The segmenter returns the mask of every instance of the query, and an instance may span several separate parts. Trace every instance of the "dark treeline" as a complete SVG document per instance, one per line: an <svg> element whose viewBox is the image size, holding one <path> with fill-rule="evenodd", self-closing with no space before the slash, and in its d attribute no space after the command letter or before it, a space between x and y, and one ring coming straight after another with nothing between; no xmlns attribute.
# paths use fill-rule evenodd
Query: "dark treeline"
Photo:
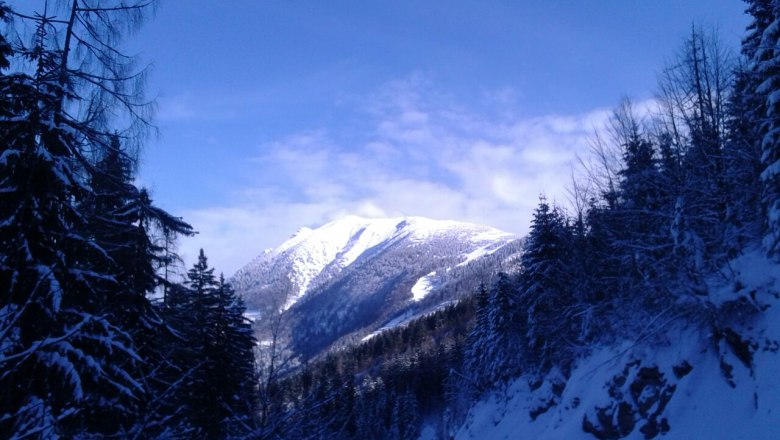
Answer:
<svg viewBox="0 0 780 440"><path fill-rule="evenodd" d="M142 94L143 70L134 70L133 60L117 50L119 38L140 23L153 1L117 2L77 0L41 10L30 16L20 14L0 0L0 18L6 26L0 37L0 278L0 439L102 438L244 438L256 430L254 338L241 301L221 277L217 280L202 254L183 284L170 281L169 269L177 260L173 247L176 237L193 234L191 226L156 206L147 191L134 183L139 147L150 127L149 105Z"/></svg>
<svg viewBox="0 0 780 440"><path fill-rule="evenodd" d="M358 345L329 353L315 362L302 365L293 373L287 375L276 383L267 423L264 427L265 436L276 438L417 438L423 414L442 414L448 394L456 391L447 387L451 365L458 364L469 330L473 325L475 306L473 298L466 298L454 305L450 305L403 326L381 332Z"/></svg>

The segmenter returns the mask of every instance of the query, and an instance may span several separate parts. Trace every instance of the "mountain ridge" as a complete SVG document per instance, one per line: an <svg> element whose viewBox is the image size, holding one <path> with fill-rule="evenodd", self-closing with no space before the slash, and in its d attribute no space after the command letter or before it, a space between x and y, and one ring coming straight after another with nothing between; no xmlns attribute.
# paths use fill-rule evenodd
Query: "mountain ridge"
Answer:
<svg viewBox="0 0 780 440"><path fill-rule="evenodd" d="M449 220L434 220L422 217L365 218L356 216L347 216L316 228L301 228L295 234L275 248L263 252L237 272L230 281L262 325L263 319L278 315L284 315L288 339L296 352L306 357L315 356L334 345L357 343L366 335L389 328L387 322L407 322L474 291L473 280L482 279L497 271L510 269L510 256L519 253L521 240L515 235L487 226ZM408 319L397 320L402 315Z"/></svg>
<svg viewBox="0 0 780 440"><path fill-rule="evenodd" d="M417 216L381 218L370 218L348 215L314 229L307 227L302 227L288 239L275 248L266 250L236 272L230 280L236 290L246 294L259 285L270 270L279 269L286 264L294 279L290 279L293 289L282 308L286 310L305 295L310 287L316 288L316 281L327 269L340 270L350 265L367 252L377 246L389 246L394 242L405 238L422 241L438 234L456 232L462 235L471 232L470 241L483 242L487 246L497 241L516 239L515 235L492 227L450 220L434 220ZM483 247L471 252L487 252ZM481 255L470 255L473 260Z"/></svg>

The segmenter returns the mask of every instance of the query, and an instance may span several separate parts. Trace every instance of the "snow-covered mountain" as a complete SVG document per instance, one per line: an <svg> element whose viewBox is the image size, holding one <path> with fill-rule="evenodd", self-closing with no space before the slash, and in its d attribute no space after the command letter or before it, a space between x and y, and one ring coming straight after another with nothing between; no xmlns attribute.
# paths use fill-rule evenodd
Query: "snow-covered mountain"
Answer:
<svg viewBox="0 0 780 440"><path fill-rule="evenodd" d="M498 270L510 270L510 259L520 250L520 241L515 235L485 226L453 221L441 221L418 217L371 219L348 216L315 229L303 228L276 248L265 251L235 274L231 282L238 292L261 319L280 313L284 315L297 350L308 357L340 340L349 341L386 327L389 322L402 322L399 317L405 316L410 318L434 309L474 289L473 283L481 277L474 272L485 272L485 277Z"/></svg>

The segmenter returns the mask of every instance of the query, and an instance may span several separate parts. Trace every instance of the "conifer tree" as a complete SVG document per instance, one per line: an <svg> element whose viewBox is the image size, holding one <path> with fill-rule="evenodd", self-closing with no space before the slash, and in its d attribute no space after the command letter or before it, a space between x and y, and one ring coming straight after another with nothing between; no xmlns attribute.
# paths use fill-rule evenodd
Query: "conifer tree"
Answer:
<svg viewBox="0 0 780 440"><path fill-rule="evenodd" d="M118 407L125 407L142 389L125 368L138 360L128 336L104 315L107 296L115 280L113 274L104 270L110 265L103 250L89 239L89 220L81 209L87 191L72 160L78 155L78 139L58 119L59 85L46 76L2 76L0 87L11 104L0 129L5 164L0 172L2 207L0 233L2 237L0 290L4 291L1 365L2 413L12 415L4 421L1 431L22 435L37 433L45 436L64 435L91 430L87 425L90 412L100 407L99 401L111 402Z"/></svg>
<svg viewBox="0 0 780 440"><path fill-rule="evenodd" d="M471 390L471 397L475 397L484 392L489 384L485 372L484 365L485 361L484 357L488 340L487 333L489 329L490 295L486 286L482 283L476 295L476 302L475 323L467 337L464 349L463 362L463 371L458 377L457 383L459 387L467 388Z"/></svg>
<svg viewBox="0 0 780 440"><path fill-rule="evenodd" d="M723 245L730 258L749 241L758 235L764 220L762 215L761 194L757 189L761 187L761 145L760 124L756 123L758 115L763 113L765 106L750 90L754 88L755 75L743 64L738 69L735 75L734 91L729 102L729 125L728 136L723 149L723 154L725 163L723 179L729 189L722 194L726 200L726 210L724 240Z"/></svg>
<svg viewBox="0 0 780 440"><path fill-rule="evenodd" d="M158 229L170 236L192 233L190 226L153 205L147 192L133 186L134 155L127 153L143 140L143 132L150 127L149 108L142 94L143 71L135 71L132 58L124 56L117 46L122 36L137 27L154 0L126 2L74 0L26 16L15 14L16 20L30 23L35 32L28 46L21 37L11 47L4 35L0 42L0 69L14 64L15 74L0 73L0 136L3 162L0 172L1 195L0 287L6 293L0 301L0 371L0 431L11 436L70 437L168 437L175 434L163 404L175 378L161 374L169 363L158 336L166 327L147 297L161 281L154 269L167 258L167 249L156 244L153 236ZM0 15L14 14L0 2Z"/></svg>
<svg viewBox="0 0 780 440"><path fill-rule="evenodd" d="M761 136L761 198L766 218L766 233L764 239L764 246L771 255L780 255L780 99L778 99L780 88L780 51L776 48L780 39L780 1L762 2L756 1L751 3L749 10L754 16L754 22L752 27L756 33L751 35L755 37L762 28L760 41L754 50L754 39L748 39L746 53L752 52L751 67L755 73L757 86L755 92L765 106L765 114L759 119Z"/></svg>
<svg viewBox="0 0 780 440"><path fill-rule="evenodd" d="M543 196L535 211L522 260L522 269L520 275L520 309L524 311L525 317L521 323L524 334L524 351L522 355L534 365L543 369L549 368L552 361L566 363L568 355L564 349L573 337L569 329L576 326L572 325L573 316L569 315L578 300L572 296L571 262L569 253L571 240L564 216L558 209L550 206Z"/></svg>
<svg viewBox="0 0 780 440"><path fill-rule="evenodd" d="M418 438L420 421L420 417L418 410L417 400L410 390L406 390L395 396L392 413L392 420L389 432L389 438L401 440L413 440Z"/></svg>
<svg viewBox="0 0 780 440"><path fill-rule="evenodd" d="M771 0L748 0L747 13L753 18L742 41L742 62L736 67L733 89L728 105L728 136L724 148L724 159L727 164L724 170L724 179L729 189L723 194L727 199L726 235L724 243L730 256L756 236L765 222L766 216L759 213L766 212L761 203L761 177L762 121L764 120L767 108L766 100L756 90L762 81L754 62L764 32L773 20Z"/></svg>
<svg viewBox="0 0 780 440"><path fill-rule="evenodd" d="M667 206L673 235L674 248L681 257L680 264L693 280L692 274L713 266L723 255L724 229L728 215L726 201L722 195L726 189L724 151L728 135L728 123L727 110L733 78L734 67L732 54L721 44L716 33L706 33L700 28L694 26L678 58L663 71L659 84L659 100L661 105L660 134L674 141L664 146L672 146L680 163L680 174Z"/></svg>
<svg viewBox="0 0 780 440"><path fill-rule="evenodd" d="M137 367L144 362L132 334L126 331L113 301L121 278L103 240L94 240L95 215L90 209L90 178L96 172L89 153L108 143L107 126L118 109L107 110L110 103L118 100L129 106L138 104L127 120L145 124L140 118L144 107L135 100L140 96L127 87L129 66L116 64L118 53L113 46L120 34L110 16L126 13L140 18L144 5L121 4L109 9L76 1L66 6L67 19L60 20L44 11L31 19L35 34L30 46L9 46L5 37L0 45L3 68L14 62L16 74L0 74L0 88L3 101L0 110L0 131L2 166L0 170L0 248L0 290L4 291L0 306L0 397L0 431L12 436L68 437L79 436L130 435L136 428L140 402L148 392ZM83 56L92 57L94 64L80 63ZM13 13L3 5L3 13Z"/></svg>
<svg viewBox="0 0 780 440"><path fill-rule="evenodd" d="M482 354L485 358L484 368L492 383L506 384L511 377L519 372L518 363L519 356L518 311L518 306L515 300L516 292L516 287L507 274L502 272L498 274L490 293L490 297L488 313L488 331L486 335L485 350Z"/></svg>
<svg viewBox="0 0 780 440"><path fill-rule="evenodd" d="M193 429L191 437L214 439L246 436L255 429L256 395L257 378L255 373L254 352L255 341L251 324L244 316L245 308L243 303L223 277L217 278L208 263L206 255L201 248L197 261L187 273L186 288L175 288L170 295L174 327L187 347L178 350L178 365L194 365L186 381L185 395L179 398L185 407L185 415Z"/></svg>
<svg viewBox="0 0 780 440"><path fill-rule="evenodd" d="M623 274L617 287L623 291L632 290L635 297L654 280L659 279L657 275L665 270L665 257L672 247L668 231L671 215L672 188L667 187L656 159L656 147L640 125L630 102L624 101L615 112L612 123L618 133L616 137L622 150L622 167L618 174L620 178L616 193L617 199L609 216L613 222L609 227L609 239L614 257L611 263Z"/></svg>
<svg viewBox="0 0 780 440"><path fill-rule="evenodd" d="M147 390L146 396L138 396L135 418L141 420L133 430L148 434L157 430L169 430L172 425L161 412L163 396L168 395L169 382L161 372L169 368L168 349L159 336L170 331L157 309L148 298L162 282L157 273L156 264L162 257L164 249L152 242L153 228L165 228L173 234L191 235L191 226L152 205L147 193L132 185L133 161L121 146L118 136L114 136L105 148L90 177L90 186L85 206L90 218L89 228L92 239L103 248L108 259L105 271L114 274L115 280L104 304L105 314L131 337L137 353L141 359L133 373ZM109 419L118 419L115 414L105 416ZM164 422L169 426L161 427Z"/></svg>
<svg viewBox="0 0 780 440"><path fill-rule="evenodd" d="M208 266L207 258L201 248L197 261L187 273L186 290L188 297L184 311L190 320L185 327L179 328L185 339L192 357L197 359L198 368L194 371L188 385L188 413L199 438L221 438L222 410L219 401L220 394L215 384L211 382L216 372L215 360L217 347L215 345L216 315L218 306L216 292L219 286L213 269Z"/></svg>
<svg viewBox="0 0 780 440"><path fill-rule="evenodd" d="M224 276L220 275L216 292L216 304L214 324L214 363L215 377L210 381L219 387L223 418L224 432L230 436L240 437L248 434L254 427L257 408L257 375L254 350L256 343L252 324L244 315L246 309L242 300L235 292L229 283L224 280Z"/></svg>

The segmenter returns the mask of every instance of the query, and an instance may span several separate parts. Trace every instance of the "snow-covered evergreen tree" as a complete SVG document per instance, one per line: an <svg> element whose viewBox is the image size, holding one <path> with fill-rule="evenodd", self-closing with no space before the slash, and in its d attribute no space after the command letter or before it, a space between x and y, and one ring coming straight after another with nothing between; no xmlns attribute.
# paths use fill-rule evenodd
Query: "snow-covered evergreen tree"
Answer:
<svg viewBox="0 0 780 440"><path fill-rule="evenodd" d="M140 359L131 337L110 312L108 305L118 280L105 249L93 240L90 227L93 223L86 206L90 189L85 178L92 171L84 153L96 139L90 121L74 119L65 109L69 100L75 98L68 69L68 51L51 48L55 33L43 20L37 24L37 41L30 52L22 48L36 66L34 73L1 74L0 81L3 99L0 132L3 165L0 169L0 237L0 289L3 293L0 332L0 370L4 371L0 379L0 430L13 436L38 435L45 437L84 435L113 435L131 430L133 408L145 389L133 372ZM100 417L108 407L116 418Z"/></svg>
<svg viewBox="0 0 780 440"><path fill-rule="evenodd" d="M497 383L502 384L507 383L510 378L519 373L520 342L518 328L518 305L515 299L517 295L517 288L507 274L499 273L491 289L487 320L488 324L484 345L485 350L481 353L483 357L482 372L487 374L492 384Z"/></svg>
<svg viewBox="0 0 780 440"><path fill-rule="evenodd" d="M229 283L224 280L224 276L220 275L217 288L214 292L216 299L215 317L214 321L213 358L215 377L211 378L211 382L220 389L219 402L222 409L224 431L228 436L239 437L245 436L254 429L257 412L257 375L254 350L256 343L252 323L244 315L246 309L242 300L235 292Z"/></svg>
<svg viewBox="0 0 780 440"><path fill-rule="evenodd" d="M181 399L186 417L193 429L191 436L195 438L225 438L246 436L255 429L257 379L254 358L255 341L251 324L244 316L245 308L243 303L223 277L216 277L201 248L198 260L187 273L186 288L174 288L171 293L170 312L175 318L173 324L186 347L177 348L178 365L193 365Z"/></svg>
<svg viewBox="0 0 780 440"><path fill-rule="evenodd" d="M755 38L746 40L746 51L749 56L752 51L751 66L755 73L757 82L755 93L759 95L765 106L765 114L758 120L761 132L761 157L762 169L760 177L762 183L761 192L762 202L766 215L766 234L764 240L765 249L772 255L780 255L780 51L776 48L780 39L780 1L763 2L750 2L749 12L755 17L752 28L756 30L754 36L761 32L760 42L754 47Z"/></svg>
<svg viewBox="0 0 780 440"><path fill-rule="evenodd" d="M78 139L73 131L58 120L58 89L44 76L36 78L20 75L0 78L3 94L12 101L11 115L5 114L1 130L4 165L0 174L2 205L0 232L2 238L0 288L4 293L2 320L3 341L0 362L4 373L0 383L3 414L10 414L1 430L21 435L36 432L54 436L90 430L90 412L109 406L126 408L143 389L127 370L138 360L130 336L108 318L105 307L115 281L114 274L105 270L111 265L104 251L90 239L89 221L81 207L87 190L80 178L81 169L73 164L79 150ZM112 425L107 433L121 429Z"/></svg>
<svg viewBox="0 0 780 440"><path fill-rule="evenodd" d="M678 263L688 275L703 270L702 264L712 268L724 255L728 219L730 215L723 194L728 184L726 177L725 149L729 136L728 132L729 120L727 111L732 89L734 66L733 55L720 41L717 34L694 26L678 57L663 70L659 85L660 118L656 121L662 142L664 160L663 171L674 171L671 176L673 185L663 187L669 192L664 212L671 230L675 249L680 257ZM678 164L669 163L672 158L678 160ZM674 152L670 156L669 147Z"/></svg>
<svg viewBox="0 0 780 440"><path fill-rule="evenodd" d="M488 289L483 283L476 294L476 303L475 322L466 340L463 358L463 367L456 381L458 387L470 390L469 397L475 397L484 392L490 384L484 368L486 348L488 341L490 302L490 294Z"/></svg>
<svg viewBox="0 0 780 440"><path fill-rule="evenodd" d="M572 268L570 254L571 236L564 216L556 207L552 208L543 196L535 211L522 260L522 270L520 274L520 295L519 306L525 315L520 325L524 333L523 358L535 366L544 369L549 368L552 362L566 363L567 359L571 357L566 350L574 335L572 329L576 327L575 306L579 299L573 296L572 281Z"/></svg>
<svg viewBox="0 0 780 440"><path fill-rule="evenodd" d="M196 430L198 438L221 438L223 433L223 409L220 401L221 393L212 380L217 373L215 360L217 356L216 337L218 306L216 292L219 286L213 268L209 267L207 259L201 248L196 264L187 271L187 290L183 292L188 296L182 312L190 318L185 327L180 328L191 355L199 365L188 382L188 412L190 419Z"/></svg>
<svg viewBox="0 0 780 440"><path fill-rule="evenodd" d="M191 233L190 226L153 205L147 193L131 184L135 157L130 152L149 127L148 110L141 88L143 72L134 71L133 59L123 55L117 46L122 36L142 22L144 13L155 1L113 2L78 0L49 6L31 16L15 15L16 21L27 22L35 32L32 38L16 38L13 47L0 38L0 67L14 69L0 73L0 150L1 219L0 288L5 293L0 302L0 431L11 436L68 437L112 436L149 438L172 435L169 413L160 410L174 379L161 374L168 362L159 337L166 328L147 297L161 281L154 271L167 250L153 242L156 227L172 236ZM12 14L0 1L1 15Z"/></svg>
<svg viewBox="0 0 780 440"><path fill-rule="evenodd" d="M477 294L477 304L475 324L468 336L464 349L463 366L458 383L470 390L470 396L477 396L498 384L504 383L519 371L520 339L518 323L520 311L516 303L517 289L516 285L506 273L499 273L489 291L483 284Z"/></svg>
<svg viewBox="0 0 780 440"><path fill-rule="evenodd" d="M103 248L109 258L108 265L104 270L114 274L115 281L103 307L108 317L131 336L137 352L143 361L138 364L133 376L143 383L148 394L139 397L136 417L140 422L132 429L137 432L162 432L160 424L171 422L159 411L163 404L161 396L169 395L169 383L162 373L170 362L161 334L169 332L168 326L163 320L157 309L148 298L163 281L157 273L158 261L164 257L165 249L153 242L154 229L165 229L172 234L191 235L191 226L152 205L147 193L132 184L133 170L133 160L121 146L118 136L114 136L101 150L102 157L98 160L91 173L85 207L89 213L90 223L89 229L92 239Z"/></svg>
<svg viewBox="0 0 780 440"><path fill-rule="evenodd" d="M407 390L396 396L393 405L391 425L388 434L388 438L400 440L412 440L417 439L419 434L420 416L418 409L417 400L411 391Z"/></svg>
<svg viewBox="0 0 780 440"><path fill-rule="evenodd" d="M755 66L754 60L764 32L773 20L771 2L767 0L750 0L746 11L753 19L742 42L742 59L736 69L733 89L727 110L729 115L728 134L723 150L725 164L724 173L724 181L729 189L723 193L728 200L726 223L726 232L724 243L727 247L727 253L733 255L736 250L744 247L746 242L753 239L766 222L761 200L761 172L763 168L761 160L762 125L766 112L766 101L756 90L761 82L761 78Z"/></svg>
<svg viewBox="0 0 780 440"><path fill-rule="evenodd" d="M727 254L733 255L736 250L743 248L747 241L752 240L764 222L762 211L760 186L761 162L761 143L760 124L756 123L758 116L764 112L765 105L750 91L754 89L756 76L746 65L741 65L735 75L734 92L729 103L729 131L723 150L725 164L723 178L725 183L730 189L723 194L727 201L727 208L725 221L724 244Z"/></svg>

